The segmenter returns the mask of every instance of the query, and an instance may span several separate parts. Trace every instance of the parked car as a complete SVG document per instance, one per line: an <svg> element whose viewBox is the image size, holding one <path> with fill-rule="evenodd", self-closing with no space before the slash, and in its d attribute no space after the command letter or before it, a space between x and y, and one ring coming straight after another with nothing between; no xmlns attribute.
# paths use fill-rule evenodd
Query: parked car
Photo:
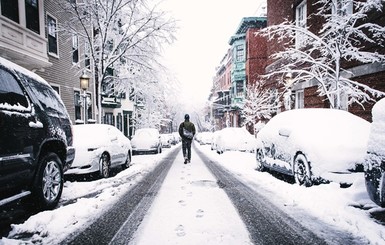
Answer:
<svg viewBox="0 0 385 245"><path fill-rule="evenodd" d="M172 143L174 139L172 134L161 134L161 140L163 149L164 148L169 148L171 147L171 143Z"/></svg>
<svg viewBox="0 0 385 245"><path fill-rule="evenodd" d="M144 153L153 153L157 154L162 152L162 147L161 138L160 134L158 130L154 128L143 128L137 130L131 141L132 146L133 150L133 154Z"/></svg>
<svg viewBox="0 0 385 245"><path fill-rule="evenodd" d="M257 169L261 170L268 168L294 177L296 182L300 185L310 186L314 183L327 181L335 181L342 183L349 184L344 177L343 173L348 173L359 170L362 165L366 151L366 146L368 139L370 123L346 111L331 109L322 109L301 109L291 110L280 113L271 119L260 131L257 135L258 146L256 151Z"/></svg>
<svg viewBox="0 0 385 245"><path fill-rule="evenodd" d="M217 143L220 132L220 130L216 130L218 131L214 131L212 137L211 146L211 150L217 151Z"/></svg>
<svg viewBox="0 0 385 245"><path fill-rule="evenodd" d="M172 144L175 145L181 142L181 138L179 134L179 132L173 132L172 135L173 137Z"/></svg>
<svg viewBox="0 0 385 245"><path fill-rule="evenodd" d="M211 132L200 132L195 136L195 140L199 143L201 144L199 145L210 145L212 141L213 135L213 133Z"/></svg>
<svg viewBox="0 0 385 245"><path fill-rule="evenodd" d="M372 121L369 137L364 169L365 169L365 181L368 194L371 199L378 205L385 208L385 99L380 99L374 106L372 110Z"/></svg>
<svg viewBox="0 0 385 245"><path fill-rule="evenodd" d="M111 169L121 167L124 169L130 167L132 156L132 149L130 141L120 130L113 126L105 124L82 124L73 126L74 138L74 145L76 152L74 161L71 167L65 173L65 175L74 175L94 173L98 173L101 178L109 178Z"/></svg>
<svg viewBox="0 0 385 245"><path fill-rule="evenodd" d="M217 153L221 154L225 151L237 151L254 152L256 145L256 138L252 135L244 128L231 127L227 127L219 131L216 141L216 149Z"/></svg>
<svg viewBox="0 0 385 245"><path fill-rule="evenodd" d="M63 187L63 173L71 164L74 158L75 151L72 145L72 125L66 109L59 96L43 78L7 60L0 58L0 177L0 206L20 198L31 195L40 209L51 209L56 206L61 196Z"/></svg>

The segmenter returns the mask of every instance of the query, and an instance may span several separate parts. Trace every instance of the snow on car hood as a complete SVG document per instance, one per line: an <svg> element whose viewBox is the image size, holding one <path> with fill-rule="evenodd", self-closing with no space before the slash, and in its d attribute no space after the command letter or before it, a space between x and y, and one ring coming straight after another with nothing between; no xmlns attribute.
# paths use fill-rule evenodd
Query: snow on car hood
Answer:
<svg viewBox="0 0 385 245"><path fill-rule="evenodd" d="M132 139L131 142L132 146L138 148L148 148L156 146L159 142L159 139L160 135L156 129L139 129L135 134Z"/></svg>
<svg viewBox="0 0 385 245"><path fill-rule="evenodd" d="M353 169L357 163L363 163L367 145L370 126L370 123L346 111L330 109L297 109L281 113L271 119L261 131L257 135L258 141L269 142L274 142L277 148L280 147L294 157L297 152L303 152L311 163L311 167L314 174L321 176L326 172L334 172L345 171L349 169ZM280 129L282 134L290 135L287 138L279 134Z"/></svg>

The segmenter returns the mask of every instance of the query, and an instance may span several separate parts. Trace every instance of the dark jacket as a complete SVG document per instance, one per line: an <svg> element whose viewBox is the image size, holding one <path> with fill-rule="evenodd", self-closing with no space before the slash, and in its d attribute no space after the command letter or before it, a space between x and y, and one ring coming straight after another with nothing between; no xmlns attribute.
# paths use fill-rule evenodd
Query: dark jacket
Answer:
<svg viewBox="0 0 385 245"><path fill-rule="evenodd" d="M193 139L188 139L188 138L184 136L183 132L183 128L184 128L189 131L193 133L191 134L195 135L196 131L195 129L195 125L191 122L187 120L186 120L180 124L179 129L179 133L180 137L184 140L191 140Z"/></svg>

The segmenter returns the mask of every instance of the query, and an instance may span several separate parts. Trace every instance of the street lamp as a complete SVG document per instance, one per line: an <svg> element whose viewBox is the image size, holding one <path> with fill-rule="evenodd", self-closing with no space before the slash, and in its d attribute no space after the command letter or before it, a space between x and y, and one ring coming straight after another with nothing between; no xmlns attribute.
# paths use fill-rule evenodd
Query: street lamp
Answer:
<svg viewBox="0 0 385 245"><path fill-rule="evenodd" d="M86 73L85 69L82 74L79 79L80 79L80 87L83 91L82 97L84 98L84 124L86 124L87 118L87 94L86 92L89 86L89 82L90 78Z"/></svg>

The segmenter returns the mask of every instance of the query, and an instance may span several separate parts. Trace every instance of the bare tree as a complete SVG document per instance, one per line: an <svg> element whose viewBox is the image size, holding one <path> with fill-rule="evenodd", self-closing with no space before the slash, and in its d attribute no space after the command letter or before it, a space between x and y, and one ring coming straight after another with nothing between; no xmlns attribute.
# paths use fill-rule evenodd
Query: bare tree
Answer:
<svg viewBox="0 0 385 245"><path fill-rule="evenodd" d="M305 28L290 22L286 22L266 28L263 33L271 39L274 38L278 41L285 42L289 41L292 45L287 45L284 50L273 55L273 58L281 61L279 67L266 76L272 77L278 74L282 75L289 74L293 75L290 86L313 79L318 82L318 90L321 96L326 96L333 108L341 108L341 96L345 96L348 105L355 103L362 105L366 102L385 95L385 93L351 79L354 74L343 68L343 63L352 62L357 62L361 64L374 63L383 63L385 59L384 51L385 37L385 27L372 23L367 22L368 12L383 11L384 0L355 1L349 0L319 0L316 4L320 6L316 15L322 17L325 21L319 33L314 33ZM295 40L300 38L301 46L295 45ZM367 49L369 45L378 48L372 51Z"/></svg>
<svg viewBox="0 0 385 245"><path fill-rule="evenodd" d="M174 40L175 21L164 12L159 10L157 5L151 6L147 0L90 0L72 1L52 0L62 7L63 11L74 17L62 24L67 32L72 32L83 38L88 45L88 51L91 62L90 67L95 69L94 75L95 83L97 87L98 107L100 112L101 104L101 98L102 84L109 88L125 90L129 89L135 83L130 79L134 78L141 82L147 79L149 73L152 80L155 76L156 72L156 68L161 66L158 60L160 56L162 45L170 43ZM101 114L99 111L99 123L101 120Z"/></svg>
<svg viewBox="0 0 385 245"><path fill-rule="evenodd" d="M279 102L278 93L272 90L264 88L263 82L258 82L254 85L249 85L247 88L247 94L245 99L245 103L242 111L242 115L244 119L242 124L246 125L249 123L255 124L257 122L261 120L266 120L271 118L273 114L277 112L277 110L281 107L281 103Z"/></svg>

